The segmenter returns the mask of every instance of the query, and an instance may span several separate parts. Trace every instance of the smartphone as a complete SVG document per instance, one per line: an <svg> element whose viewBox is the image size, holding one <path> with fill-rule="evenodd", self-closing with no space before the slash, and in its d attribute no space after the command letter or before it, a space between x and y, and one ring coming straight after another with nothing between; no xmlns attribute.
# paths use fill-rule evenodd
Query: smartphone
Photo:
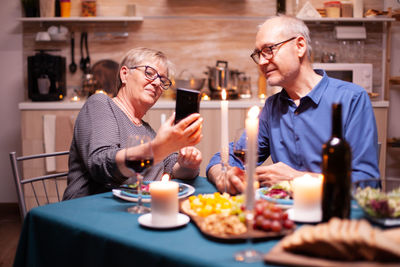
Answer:
<svg viewBox="0 0 400 267"><path fill-rule="evenodd" d="M194 113L199 113L200 97L200 92L196 90L194 90L183 88L177 88L176 96L175 117L175 124L176 124L181 120Z"/></svg>

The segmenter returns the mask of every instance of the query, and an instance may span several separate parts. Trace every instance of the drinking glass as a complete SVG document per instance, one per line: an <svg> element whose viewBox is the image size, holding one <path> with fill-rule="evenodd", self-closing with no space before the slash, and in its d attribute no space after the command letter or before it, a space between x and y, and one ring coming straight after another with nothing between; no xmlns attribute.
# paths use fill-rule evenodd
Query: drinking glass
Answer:
<svg viewBox="0 0 400 267"><path fill-rule="evenodd" d="M125 164L134 174L138 183L137 189L138 195L137 201L137 205L132 207L128 208L128 212L137 214L142 213L148 213L151 209L142 205L142 186L143 176L153 164L153 153L150 141L152 140L149 136L139 135L131 135L128 139L126 150Z"/></svg>
<svg viewBox="0 0 400 267"><path fill-rule="evenodd" d="M241 128L236 131L233 146L233 152L236 158L237 158L241 161L243 165L245 165L246 151L247 153L246 142L246 136L245 129L243 128Z"/></svg>

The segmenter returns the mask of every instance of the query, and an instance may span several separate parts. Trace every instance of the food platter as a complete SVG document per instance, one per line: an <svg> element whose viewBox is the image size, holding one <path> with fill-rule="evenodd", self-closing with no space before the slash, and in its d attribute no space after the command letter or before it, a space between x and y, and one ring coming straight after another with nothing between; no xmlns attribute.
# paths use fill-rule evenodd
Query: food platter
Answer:
<svg viewBox="0 0 400 267"><path fill-rule="evenodd" d="M133 202L137 202L138 198L138 196L137 191L126 186L127 187L126 189L122 187L122 188L112 190L114 196L127 201ZM191 195L195 192L195 188L193 186L183 183L179 183L179 189L178 198L181 199L185 198ZM150 203L151 201L151 197L149 193L148 189L143 191L142 196L142 201L145 203ZM143 182L146 186L152 182Z"/></svg>
<svg viewBox="0 0 400 267"><path fill-rule="evenodd" d="M183 213L188 215L195 224L204 235L212 239L217 241L234 242L238 242L245 241L249 238L253 239L262 240L278 238L293 232L294 229L285 229L279 232L269 232L258 230L253 230L249 232L251 233L246 232L237 235L221 234L215 234L209 230L206 226L205 222L205 218L197 215L190 207L190 201L187 199L180 201L180 209Z"/></svg>

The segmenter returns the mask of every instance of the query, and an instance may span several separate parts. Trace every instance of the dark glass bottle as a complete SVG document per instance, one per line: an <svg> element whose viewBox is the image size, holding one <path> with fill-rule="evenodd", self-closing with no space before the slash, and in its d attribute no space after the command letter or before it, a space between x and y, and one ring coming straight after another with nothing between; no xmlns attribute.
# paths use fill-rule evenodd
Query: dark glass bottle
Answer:
<svg viewBox="0 0 400 267"><path fill-rule="evenodd" d="M327 222L331 217L345 218L349 218L350 214L351 188L351 149L349 145L342 136L342 108L341 104L332 104L332 137L322 146L322 173L324 177L323 183L322 206L322 221Z"/></svg>
<svg viewBox="0 0 400 267"><path fill-rule="evenodd" d="M285 3L286 0L277 0L277 14L285 14L286 10L286 6Z"/></svg>

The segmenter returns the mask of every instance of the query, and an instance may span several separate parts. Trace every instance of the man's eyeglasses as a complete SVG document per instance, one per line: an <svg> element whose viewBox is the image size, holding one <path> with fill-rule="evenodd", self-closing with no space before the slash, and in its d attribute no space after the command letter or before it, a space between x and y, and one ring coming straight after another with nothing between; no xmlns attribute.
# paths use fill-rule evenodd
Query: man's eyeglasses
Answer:
<svg viewBox="0 0 400 267"><path fill-rule="evenodd" d="M161 82L161 88L165 90L167 90L172 84L172 83L167 77L159 75L159 74L153 67L146 65L143 65L139 66L129 67L129 69L135 69L144 67L145 68L144 71L145 76L149 81L153 81L159 78Z"/></svg>
<svg viewBox="0 0 400 267"><path fill-rule="evenodd" d="M286 40L272 45L270 46L265 47L260 50L256 49L254 51L251 55L251 57L256 64L259 64L261 55L262 56L268 60L274 57L274 52L279 46L284 44L292 40L296 39L296 37L292 37L292 38Z"/></svg>

